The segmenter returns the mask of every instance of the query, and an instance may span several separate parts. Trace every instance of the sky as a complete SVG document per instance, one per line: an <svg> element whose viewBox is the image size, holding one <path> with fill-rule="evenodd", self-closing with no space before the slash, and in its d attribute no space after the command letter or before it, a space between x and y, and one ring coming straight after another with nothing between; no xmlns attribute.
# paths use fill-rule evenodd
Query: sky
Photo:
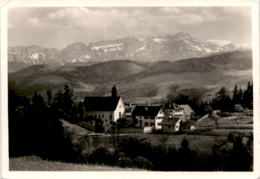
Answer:
<svg viewBox="0 0 260 179"><path fill-rule="evenodd" d="M250 47L251 45L251 12L249 7L119 7L115 8L111 7L68 7L64 8L36 7L17 7L8 9L8 42L9 46L16 46L39 45L44 47L57 48L65 48L69 43L82 42L87 44L91 42L129 37L143 38L157 36L173 35L178 32L182 31L187 32L203 41L212 40L224 40L230 41L235 44Z"/></svg>

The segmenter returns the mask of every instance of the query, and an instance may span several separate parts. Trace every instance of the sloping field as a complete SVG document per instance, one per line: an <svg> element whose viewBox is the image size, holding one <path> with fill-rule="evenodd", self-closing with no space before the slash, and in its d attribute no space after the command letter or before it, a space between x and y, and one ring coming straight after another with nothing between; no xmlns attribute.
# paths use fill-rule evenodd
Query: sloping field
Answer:
<svg viewBox="0 0 260 179"><path fill-rule="evenodd" d="M217 116L218 120L217 118L219 128L228 129L228 128L233 129L252 129L253 127L253 118L252 116L248 116L243 113L235 113L230 116L224 117ZM216 128L216 124L214 119L210 117L206 117L197 121L196 125L198 129L207 128Z"/></svg>
<svg viewBox="0 0 260 179"><path fill-rule="evenodd" d="M25 156L27 157L22 157L10 158L9 161L9 166L11 171L137 171L142 169L124 168L114 167L98 165L80 164L68 163L57 161L52 161L44 160L39 157L33 156Z"/></svg>

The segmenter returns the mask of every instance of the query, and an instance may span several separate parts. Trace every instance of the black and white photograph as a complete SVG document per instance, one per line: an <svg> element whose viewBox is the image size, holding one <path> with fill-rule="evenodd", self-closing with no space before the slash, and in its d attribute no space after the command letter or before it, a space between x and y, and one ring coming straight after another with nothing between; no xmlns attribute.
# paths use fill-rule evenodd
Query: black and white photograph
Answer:
<svg viewBox="0 0 260 179"><path fill-rule="evenodd" d="M164 4L156 6L126 6L122 3L118 6L81 6L7 7L7 59L5 59L7 66L7 133L8 168L10 172L53 171L117 172L122 171L133 173L140 172L252 172L256 169L254 165L255 121L255 106L259 99L254 99L256 78L254 74L254 50L252 6L177 6Z"/></svg>

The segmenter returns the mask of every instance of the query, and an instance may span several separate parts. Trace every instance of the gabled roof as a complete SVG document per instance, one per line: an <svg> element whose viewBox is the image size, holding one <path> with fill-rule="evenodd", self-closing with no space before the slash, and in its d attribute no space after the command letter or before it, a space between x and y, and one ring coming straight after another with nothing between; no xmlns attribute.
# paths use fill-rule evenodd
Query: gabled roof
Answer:
<svg viewBox="0 0 260 179"><path fill-rule="evenodd" d="M169 119L163 119L163 122L162 120L161 125L165 125L166 126L171 125L175 125L179 120L179 118L171 118Z"/></svg>
<svg viewBox="0 0 260 179"><path fill-rule="evenodd" d="M116 108L120 99L120 97L113 97L110 96L106 97L85 97L84 104L87 112L88 111L114 111Z"/></svg>
<svg viewBox="0 0 260 179"><path fill-rule="evenodd" d="M133 112L133 115L138 116L156 116L159 112L161 110L161 106L136 106Z"/></svg>
<svg viewBox="0 0 260 179"><path fill-rule="evenodd" d="M185 104L183 105L178 105L184 109L184 113L188 115L189 115L194 112L190 107L191 106Z"/></svg>

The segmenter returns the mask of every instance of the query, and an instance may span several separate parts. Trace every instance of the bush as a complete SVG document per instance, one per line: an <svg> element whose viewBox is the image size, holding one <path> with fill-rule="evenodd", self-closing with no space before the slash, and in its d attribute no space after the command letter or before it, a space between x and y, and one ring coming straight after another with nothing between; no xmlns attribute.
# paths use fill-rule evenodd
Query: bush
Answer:
<svg viewBox="0 0 260 179"><path fill-rule="evenodd" d="M98 133L104 133L105 131L104 124L103 126L103 121L100 119L96 119L95 122L95 132Z"/></svg>
<svg viewBox="0 0 260 179"><path fill-rule="evenodd" d="M126 168L132 167L133 166L133 162L132 162L131 158L125 157L121 158L118 160L118 166Z"/></svg>
<svg viewBox="0 0 260 179"><path fill-rule="evenodd" d="M114 165L115 163L115 156L106 148L101 147L101 148L96 149L88 158L88 162L93 163L101 164Z"/></svg>
<svg viewBox="0 0 260 179"><path fill-rule="evenodd" d="M234 111L237 112L243 112L244 111L243 107L239 104L236 104L234 107Z"/></svg>
<svg viewBox="0 0 260 179"><path fill-rule="evenodd" d="M95 130L95 125L94 127L91 123L83 121L81 121L77 124L80 126L88 130L93 131Z"/></svg>
<svg viewBox="0 0 260 179"><path fill-rule="evenodd" d="M248 137L248 141L245 145L243 142L243 135L239 132L230 132L228 136L226 143L217 146L216 144L213 148L213 150L212 161L208 162L213 166L212 170L236 171L251 171L253 167L253 149L252 151L253 145L249 135Z"/></svg>
<svg viewBox="0 0 260 179"><path fill-rule="evenodd" d="M137 156L139 157L134 158L133 163L134 166L138 168L147 169L151 169L153 165L152 162L145 158L141 156Z"/></svg>
<svg viewBox="0 0 260 179"><path fill-rule="evenodd" d="M229 133L228 136L227 141L230 142L235 142L237 138L241 137L241 133L236 131L233 131Z"/></svg>

